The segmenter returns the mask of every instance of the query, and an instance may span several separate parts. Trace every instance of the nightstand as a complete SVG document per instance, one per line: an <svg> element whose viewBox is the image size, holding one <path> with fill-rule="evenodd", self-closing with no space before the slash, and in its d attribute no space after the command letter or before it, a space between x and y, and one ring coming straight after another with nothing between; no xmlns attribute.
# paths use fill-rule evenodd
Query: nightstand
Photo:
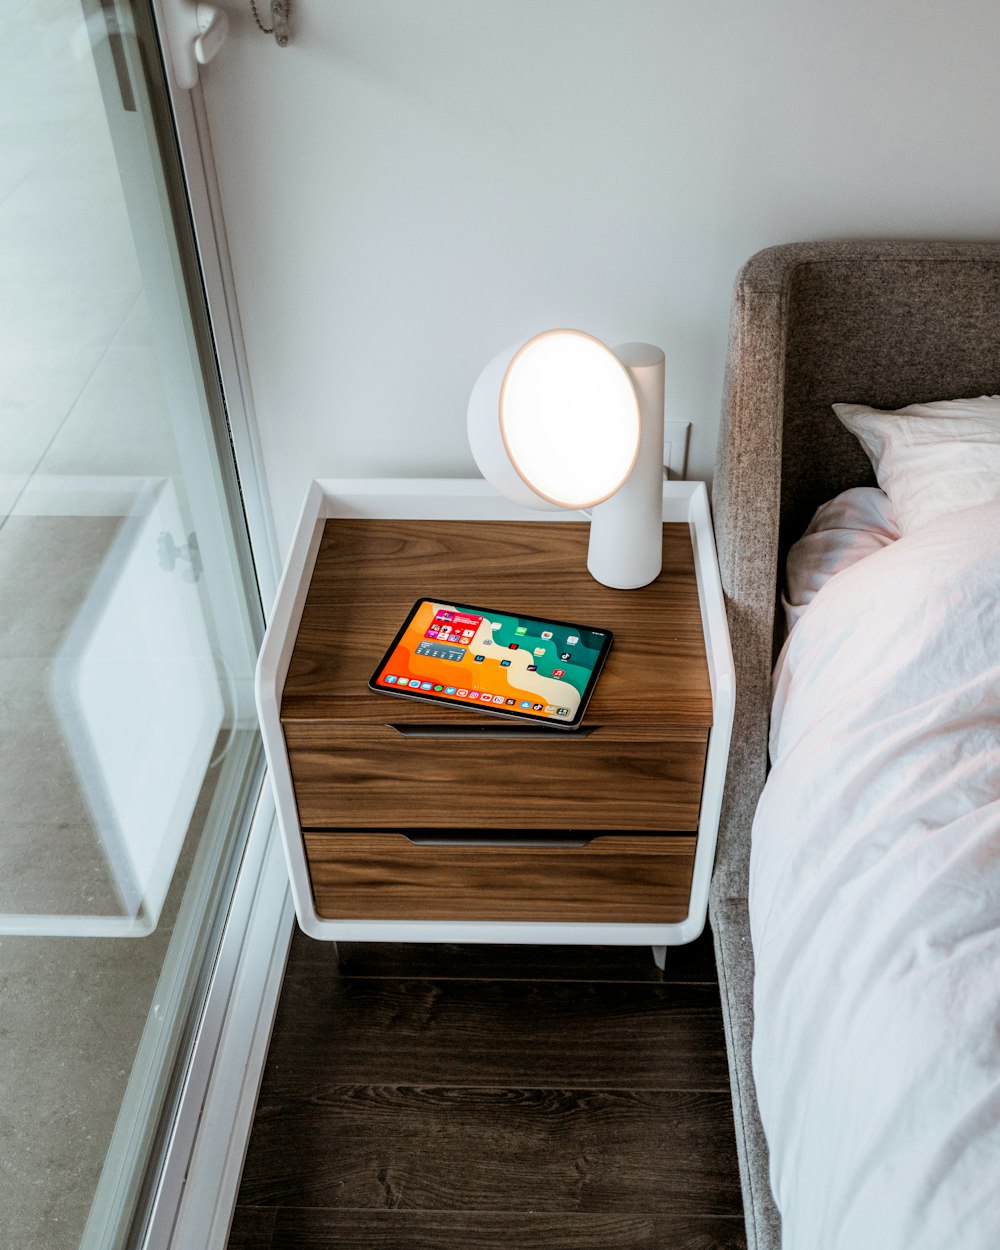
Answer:
<svg viewBox="0 0 1000 1250"><path fill-rule="evenodd" d="M734 705L734 676L705 488L700 482L664 484L664 569L655 583L638 591L611 591L586 573L587 523L578 513L532 513L506 501L480 481L316 481L307 496L261 654L256 683L260 718L299 923L310 936L331 939L672 945L695 939L703 929ZM568 732L371 692L366 681L415 599L428 596L611 628L616 638L580 731Z"/></svg>

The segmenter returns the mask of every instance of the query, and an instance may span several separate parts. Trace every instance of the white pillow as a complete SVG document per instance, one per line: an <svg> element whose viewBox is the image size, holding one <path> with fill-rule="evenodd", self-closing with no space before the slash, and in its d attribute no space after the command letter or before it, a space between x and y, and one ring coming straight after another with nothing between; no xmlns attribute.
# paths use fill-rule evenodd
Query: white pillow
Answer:
<svg viewBox="0 0 1000 1250"><path fill-rule="evenodd" d="M855 404L833 404L834 411L845 426L859 439L875 470L877 481L892 502L900 531L905 535L941 515L1000 498L1000 395L911 405L890 413Z"/></svg>

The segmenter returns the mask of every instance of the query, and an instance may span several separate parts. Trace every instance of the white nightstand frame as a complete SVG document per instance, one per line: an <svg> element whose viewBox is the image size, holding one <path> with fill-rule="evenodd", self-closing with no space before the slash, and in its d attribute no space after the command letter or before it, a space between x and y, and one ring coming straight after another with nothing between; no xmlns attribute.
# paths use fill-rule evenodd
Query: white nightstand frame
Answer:
<svg viewBox="0 0 1000 1250"><path fill-rule="evenodd" d="M713 701L713 723L707 751L689 914L683 921L671 924L633 924L495 921L332 920L316 915L280 715L281 696L325 522L335 517L452 520L528 520L540 524L586 519L582 512L531 512L500 497L481 479L329 479L314 481L306 496L261 651L256 674L256 693L262 733L298 921L306 935L325 940L520 943L672 946L694 941L704 928L735 704L735 675L705 483L698 482L664 482L663 520L690 524Z"/></svg>

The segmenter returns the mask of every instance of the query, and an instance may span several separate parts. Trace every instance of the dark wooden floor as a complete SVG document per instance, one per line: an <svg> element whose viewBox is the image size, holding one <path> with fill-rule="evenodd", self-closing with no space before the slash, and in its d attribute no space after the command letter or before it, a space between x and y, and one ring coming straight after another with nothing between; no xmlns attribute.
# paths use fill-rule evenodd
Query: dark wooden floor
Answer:
<svg viewBox="0 0 1000 1250"><path fill-rule="evenodd" d="M721 1250L745 1247L723 1031L710 936L669 952L662 978L647 949L341 944L339 970L330 945L295 936L243 1176L228 1250Z"/></svg>

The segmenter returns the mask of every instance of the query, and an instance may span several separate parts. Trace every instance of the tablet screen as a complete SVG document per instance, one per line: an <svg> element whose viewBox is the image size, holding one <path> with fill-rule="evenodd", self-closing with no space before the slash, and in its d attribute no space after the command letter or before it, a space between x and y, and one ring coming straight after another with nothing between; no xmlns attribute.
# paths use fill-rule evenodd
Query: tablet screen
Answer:
<svg viewBox="0 0 1000 1250"><path fill-rule="evenodd" d="M579 724L613 638L608 630L422 598L416 603L368 685L374 690L451 704L573 728Z"/></svg>

